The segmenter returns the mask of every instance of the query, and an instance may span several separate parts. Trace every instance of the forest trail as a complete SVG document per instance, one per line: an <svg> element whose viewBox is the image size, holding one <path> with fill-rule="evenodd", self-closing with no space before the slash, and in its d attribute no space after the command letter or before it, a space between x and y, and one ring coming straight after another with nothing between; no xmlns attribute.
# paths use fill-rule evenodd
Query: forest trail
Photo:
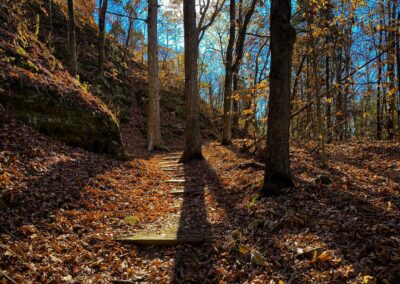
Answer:
<svg viewBox="0 0 400 284"><path fill-rule="evenodd" d="M312 151L316 144L292 146L293 171L297 188L287 196L268 198L259 203L253 199L263 180L264 170L251 167L254 159L240 152L240 140L231 146L223 147L217 142L205 142L203 148L204 160L181 165L176 164L180 153L148 153L140 143L125 145L131 157L126 161L119 161L61 144L27 128L14 120L7 119L0 129L0 145L4 150L0 156L4 172L0 182L10 188L2 195L7 207L0 214L2 236L0 252L2 262L0 266L16 279L27 279L40 282L68 283L70 279L80 282L112 283L124 280L133 283L203 283L204 279L216 284L221 279L227 283L240 283L251 278L253 282L264 283L285 279L285 283L325 283L362 282L362 275L373 275L380 278L397 279L399 255L400 213L400 153L398 144L368 143L333 144L328 147L330 155L329 167L322 168L318 159ZM176 233L181 240L186 235L216 236L213 240L199 243L156 246L141 246L114 240L121 235L132 235L144 232L161 233L169 230ZM132 141L141 129L126 126L123 141ZM329 176L333 183L325 186L315 184L315 178L322 174ZM299 252L322 252L317 258L298 257Z"/></svg>
<svg viewBox="0 0 400 284"><path fill-rule="evenodd" d="M122 236L115 238L118 240L140 245L169 245L198 244L212 240L212 230L208 221L209 217L207 213L213 208L206 208L205 200L207 197L207 177L195 175L200 172L198 167L201 167L201 163L193 163L186 165L177 162L182 153L178 152L165 154L156 155L152 158L159 166L160 170L166 173L165 179L159 182L167 184L166 189L169 198L172 199L172 208L176 208L177 210L151 226L132 235Z"/></svg>

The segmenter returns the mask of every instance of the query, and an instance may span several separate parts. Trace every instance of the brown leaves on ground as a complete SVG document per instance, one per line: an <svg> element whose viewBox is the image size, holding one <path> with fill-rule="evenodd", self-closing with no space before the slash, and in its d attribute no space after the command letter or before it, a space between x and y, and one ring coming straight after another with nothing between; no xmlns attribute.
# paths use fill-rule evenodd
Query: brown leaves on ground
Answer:
<svg viewBox="0 0 400 284"><path fill-rule="evenodd" d="M346 143L329 145L327 167L321 167L318 159L311 151L314 145L292 146L292 167L297 187L284 196L259 200L254 198L262 182L263 170L240 166L253 160L238 151L240 141L229 147L222 147L215 143L209 143L203 148L206 160L184 166L184 174L191 188L202 189L204 195L176 197L170 195L171 185L161 182L173 177L173 173L163 173L160 168L158 155L147 155L127 161L114 161L102 156L64 146L46 138L9 118L4 118L0 131L1 242L0 247L0 269L16 280L63 283L74 282L108 283L115 279L159 283L330 283L398 283L400 278L400 179L400 145L393 143ZM137 247L112 241L113 236L146 229L158 229L180 210L176 208L177 201L181 202L180 225L206 226L208 233L219 236L218 240L198 246L156 247ZM315 180L321 175L327 175L333 182L328 185L316 184Z"/></svg>

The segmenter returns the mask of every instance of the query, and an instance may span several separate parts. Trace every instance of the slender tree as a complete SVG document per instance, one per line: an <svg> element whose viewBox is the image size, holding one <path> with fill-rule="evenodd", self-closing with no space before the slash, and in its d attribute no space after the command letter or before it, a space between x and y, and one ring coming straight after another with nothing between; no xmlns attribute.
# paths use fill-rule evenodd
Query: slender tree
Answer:
<svg viewBox="0 0 400 284"><path fill-rule="evenodd" d="M226 0L216 0L212 6L212 0L202 1L199 7L199 11L200 17L196 26L196 5L195 0L187 0L183 1L184 19L184 42L185 48L184 52L185 80L185 109L186 113L185 132L185 145L183 154L179 162L186 162L195 159L203 159L201 147L201 141L199 115L199 102L198 77L198 65L197 61L199 52L199 43L204 36L207 29L212 25L224 4ZM211 6L215 9L208 15Z"/></svg>
<svg viewBox="0 0 400 284"><path fill-rule="evenodd" d="M52 17L53 19L52 10L52 0L49 0L49 15L50 27L49 42L49 46L50 50L52 49L52 45L53 33L54 33L53 28L53 21Z"/></svg>
<svg viewBox="0 0 400 284"><path fill-rule="evenodd" d="M198 43L199 41L198 30L196 26L196 13L195 0L186 0L183 2L184 22L184 49L185 83L185 102L186 112L185 135L185 145L183 154L179 162L186 162L195 159L203 159L201 147L201 142L199 116L199 97L197 77L198 77L198 66L197 62L198 54Z"/></svg>
<svg viewBox="0 0 400 284"><path fill-rule="evenodd" d="M73 76L76 76L78 71L77 62L76 42L75 29L75 24L74 5L74 1L72 0L68 0L68 42L69 46L70 62L70 71Z"/></svg>
<svg viewBox="0 0 400 284"><path fill-rule="evenodd" d="M289 143L290 109L290 84L292 60L292 56L296 35L294 28L291 25L291 0L271 0L271 7L270 31L271 41L271 57L270 88L267 139L267 155L265 176L263 188L262 192L266 195L272 195L281 193L283 188L292 187L293 185L290 170Z"/></svg>
<svg viewBox="0 0 400 284"><path fill-rule="evenodd" d="M239 1L239 16L238 20L239 24L237 39L236 38L236 9L235 0L230 0L230 29L228 45L226 54L225 71L225 82L223 124L222 144L227 145L231 143L233 127L237 131L239 127L239 118L238 113L239 109L238 102L231 99L234 92L238 91L239 71L242 62L244 51L244 46L248 25L249 25L256 6L257 0L252 0L249 8L245 14L243 20L243 0ZM235 44L235 38L236 40L236 45Z"/></svg>
<svg viewBox="0 0 400 284"><path fill-rule="evenodd" d="M158 0L148 0L148 40L148 75L149 85L148 89L149 93L148 112L147 139L147 150L149 151L160 148L162 144L160 126L159 88L158 69L158 57L157 20Z"/></svg>
<svg viewBox="0 0 400 284"><path fill-rule="evenodd" d="M231 143L232 135L232 86L233 74L232 69L233 55L235 39L236 15L236 7L235 0L230 0L230 7L229 11L230 19L230 28L228 45L226 54L225 69L224 101L223 122L222 145L227 145Z"/></svg>
<svg viewBox="0 0 400 284"><path fill-rule="evenodd" d="M389 82L388 103L389 105L386 125L388 134L387 137L388 140L393 140L395 136L395 100L396 96L395 77L395 49L389 46L387 65L387 70ZM387 1L388 18L389 22L388 26L387 39L388 45L392 45L395 41L395 31L396 29L395 24L396 14L395 7L396 1Z"/></svg>
<svg viewBox="0 0 400 284"><path fill-rule="evenodd" d="M104 70L105 50L105 28L106 16L108 5L108 0L103 0L101 1L100 1L99 22L99 34L98 55L98 75L101 79L104 75Z"/></svg>
<svg viewBox="0 0 400 284"><path fill-rule="evenodd" d="M239 70L242 63L244 52L244 47L247 31L249 25L256 6L258 0L252 0L250 6L250 7L245 14L243 21L243 0L241 0L240 5L239 22L241 23L239 28L238 35L235 48L235 58L232 67L231 72L233 72L233 93L237 92L239 88ZM232 129L234 133L239 133L239 101L235 100L233 103L233 116Z"/></svg>

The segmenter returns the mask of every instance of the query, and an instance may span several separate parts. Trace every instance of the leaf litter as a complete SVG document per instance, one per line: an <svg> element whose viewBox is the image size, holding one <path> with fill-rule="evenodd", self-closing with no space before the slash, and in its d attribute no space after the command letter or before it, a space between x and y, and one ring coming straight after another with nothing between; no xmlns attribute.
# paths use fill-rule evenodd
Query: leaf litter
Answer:
<svg viewBox="0 0 400 284"><path fill-rule="evenodd" d="M146 154L132 149L133 157L126 161L117 161L55 142L4 115L0 131L1 242L0 249L0 269L17 282L64 283L106 283L122 281L159 283L398 283L400 278L400 144L384 142L351 142L328 145L328 163L324 168L313 151L314 144L299 145L292 142L292 172L297 186L286 195L273 198L255 198L263 180L263 169L240 166L255 162L253 157L240 152L242 139L227 147L220 147L217 142L207 142L204 148L205 160L185 165L182 169L185 179L184 188L199 188L203 194L184 193L176 196L169 193L178 185L163 182L175 178L176 172L163 171L160 164L168 154ZM114 241L115 236L143 231L161 231L166 228L187 232L196 230L219 236L214 241L195 246L187 245L156 247L139 247ZM321 176L327 176L331 181L330 185L315 182Z"/></svg>

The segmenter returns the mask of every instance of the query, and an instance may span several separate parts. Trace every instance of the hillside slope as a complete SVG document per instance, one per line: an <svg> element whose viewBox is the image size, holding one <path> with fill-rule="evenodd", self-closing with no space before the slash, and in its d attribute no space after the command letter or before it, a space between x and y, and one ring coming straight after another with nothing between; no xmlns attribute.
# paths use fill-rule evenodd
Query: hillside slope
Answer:
<svg viewBox="0 0 400 284"><path fill-rule="evenodd" d="M89 20L77 6L76 11L77 27L76 31L78 60L78 71L81 81L85 83L92 94L104 101L125 128L134 129L139 133L135 140L136 147L144 147L146 133L147 99L148 94L147 67L143 64L134 60L131 53L125 59L123 49L112 36L108 35L106 39L105 49L106 57L104 78L97 81L98 36L98 28L93 19ZM183 81L171 74L168 81L161 79L161 88L160 92L161 98L160 106L161 114L161 125L164 142L170 147L180 147L184 128L184 106ZM30 18L40 17L40 24L38 36L42 42L48 41L51 29L53 32L52 37L53 55L62 62L64 66L68 66L68 52L66 7L53 4L52 11L52 29L50 24L48 1L38 0L31 0L29 6ZM201 122L203 138L215 138L218 132L207 111L206 103L201 102Z"/></svg>
<svg viewBox="0 0 400 284"><path fill-rule="evenodd" d="M37 37L37 27L29 21L23 20L29 12L28 7L22 0L22 3L13 3L0 7L0 80L1 84L0 95L0 104L17 118L46 134L74 146L78 146L96 152L100 152L120 156L123 152L119 128L116 118L102 101L95 97L79 82L68 74L61 63L51 54L49 50Z"/></svg>

